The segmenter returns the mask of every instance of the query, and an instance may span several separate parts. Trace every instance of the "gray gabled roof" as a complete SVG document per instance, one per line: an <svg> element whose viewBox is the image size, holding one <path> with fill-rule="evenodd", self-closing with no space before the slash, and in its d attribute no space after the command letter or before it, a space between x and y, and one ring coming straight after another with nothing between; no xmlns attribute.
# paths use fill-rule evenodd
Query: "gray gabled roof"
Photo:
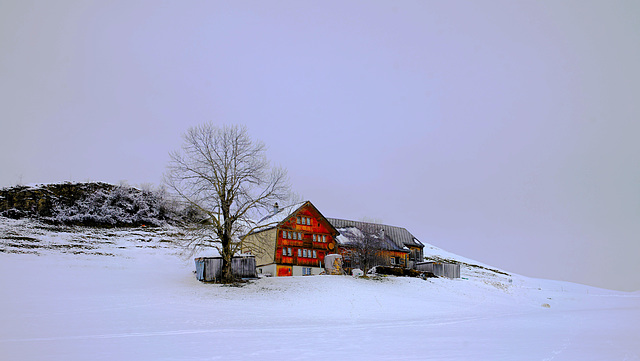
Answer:
<svg viewBox="0 0 640 361"><path fill-rule="evenodd" d="M342 219L326 218L336 229L342 229L352 227L359 228L364 228L368 226L374 225L383 229L386 237L387 236L400 248L407 246L411 246L423 248L425 246L407 230L405 228L387 225L358 221L344 220Z"/></svg>
<svg viewBox="0 0 640 361"><path fill-rule="evenodd" d="M336 241L340 244L347 247L351 244L357 244L358 240L363 236L362 230L356 227L347 227L345 228L338 228L339 234L336 238ZM392 240L390 236L382 232L377 232L376 230L376 234L371 235L379 241L377 247L386 250L396 251L410 253L409 249L405 246L399 246Z"/></svg>

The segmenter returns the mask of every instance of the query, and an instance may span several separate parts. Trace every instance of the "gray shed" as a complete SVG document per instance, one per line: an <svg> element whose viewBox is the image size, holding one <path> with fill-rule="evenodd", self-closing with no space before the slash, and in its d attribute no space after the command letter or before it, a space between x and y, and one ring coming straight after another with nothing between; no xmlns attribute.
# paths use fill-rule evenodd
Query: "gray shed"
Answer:
<svg viewBox="0 0 640 361"><path fill-rule="evenodd" d="M458 264L447 263L437 262L421 262L416 264L416 270L421 271L431 272L435 275L440 277L455 278L460 278L460 265Z"/></svg>
<svg viewBox="0 0 640 361"><path fill-rule="evenodd" d="M223 260L222 257L201 257L195 258L196 272L196 276L199 281L211 282L215 282L219 280L221 276ZM257 278L255 256L251 255L232 257L232 274L238 278Z"/></svg>

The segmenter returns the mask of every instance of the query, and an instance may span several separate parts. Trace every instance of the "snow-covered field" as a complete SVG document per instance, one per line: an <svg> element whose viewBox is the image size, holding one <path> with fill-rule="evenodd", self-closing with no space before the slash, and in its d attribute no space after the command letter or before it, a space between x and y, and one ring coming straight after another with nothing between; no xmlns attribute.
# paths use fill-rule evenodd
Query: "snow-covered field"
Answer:
<svg viewBox="0 0 640 361"><path fill-rule="evenodd" d="M344 276L265 278L236 287L200 283L195 278L193 260L179 257L172 241L180 235L177 229L100 230L51 227L29 221L0 219L0 360L263 360L282 359L321 360L640 360L640 293L617 292L568 283L501 274L479 267L462 267L462 280L397 278L361 279ZM458 257L433 247L424 250L444 258Z"/></svg>

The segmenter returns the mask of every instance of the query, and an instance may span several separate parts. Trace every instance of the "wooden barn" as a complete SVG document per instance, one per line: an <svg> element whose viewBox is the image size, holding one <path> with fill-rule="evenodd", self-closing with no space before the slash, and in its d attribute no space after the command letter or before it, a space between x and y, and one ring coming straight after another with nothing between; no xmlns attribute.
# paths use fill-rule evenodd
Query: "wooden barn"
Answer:
<svg viewBox="0 0 640 361"><path fill-rule="evenodd" d="M406 268L415 268L416 263L423 259L423 251L424 245L405 228L375 223L328 218L328 221L337 229L340 234L337 238L339 247L344 259L344 267L347 272L350 272L352 268L358 268L360 267L351 256L354 251L354 245L357 241L358 235L373 229L380 239L378 243L378 250L374 265L391 266Z"/></svg>
<svg viewBox="0 0 640 361"><path fill-rule="evenodd" d="M275 276L286 276L317 275L324 271L324 256L338 252L335 238L339 232L333 227L311 202L306 201L289 206L281 208L276 204L272 213L258 222L257 230L247 236L241 252L255 254L258 274L265 274Z"/></svg>

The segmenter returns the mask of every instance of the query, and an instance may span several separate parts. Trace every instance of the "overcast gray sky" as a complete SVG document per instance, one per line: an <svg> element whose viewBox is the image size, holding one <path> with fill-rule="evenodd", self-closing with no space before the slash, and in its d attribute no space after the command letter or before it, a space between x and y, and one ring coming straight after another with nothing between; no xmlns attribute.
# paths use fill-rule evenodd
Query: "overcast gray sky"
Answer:
<svg viewBox="0 0 640 361"><path fill-rule="evenodd" d="M407 228L423 242L523 275L564 280L623 290L640 290L640 60L640 3L636 1L198 1L1 1L0 6L0 186L63 181L98 181L160 184L170 151L181 145L181 135L188 127L204 122L246 124L251 134L268 145L270 159L288 169L294 190L313 202L328 217L355 219L367 217Z"/></svg>

